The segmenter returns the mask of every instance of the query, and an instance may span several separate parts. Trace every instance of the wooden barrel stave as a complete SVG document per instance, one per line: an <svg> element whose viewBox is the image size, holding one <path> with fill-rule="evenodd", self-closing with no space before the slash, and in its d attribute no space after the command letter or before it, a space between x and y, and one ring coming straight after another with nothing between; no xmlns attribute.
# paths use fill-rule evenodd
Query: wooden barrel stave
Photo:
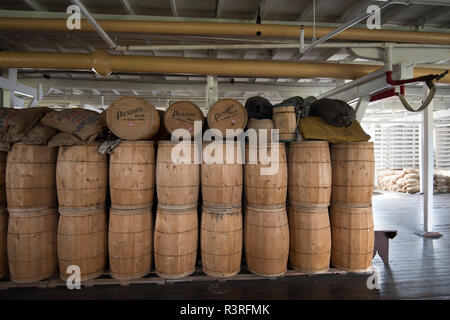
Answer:
<svg viewBox="0 0 450 320"><path fill-rule="evenodd" d="M5 182L6 176L6 169L7 157L8 153L6 152L0 152L0 205L6 203L6 186Z"/></svg>
<svg viewBox="0 0 450 320"><path fill-rule="evenodd" d="M121 280L127 280L136 279L144 276L150 272L153 253L153 233L153 227L152 212L151 208L129 209L118 209L110 208L108 241L110 272L113 278Z"/></svg>
<svg viewBox="0 0 450 320"><path fill-rule="evenodd" d="M38 209L34 211L30 209L23 210L19 209L9 209L9 215L7 241L7 247L10 276L11 281L19 283L30 283L46 279L56 274L58 269L57 258L57 234L58 214L56 208L50 209Z"/></svg>
<svg viewBox="0 0 450 320"><path fill-rule="evenodd" d="M155 189L155 150L153 141L123 141L114 149L110 156L109 169L109 181L111 201L112 206L116 208L145 208L152 205Z"/></svg>
<svg viewBox="0 0 450 320"><path fill-rule="evenodd" d="M59 208L60 216L57 239L58 247L58 256L61 278L66 281L69 275L66 271L68 266L72 265L76 265L80 267L81 275L81 280L86 280L93 279L103 274L106 268L107 252L107 237L108 231L106 208L73 209L63 209Z"/></svg>
<svg viewBox="0 0 450 320"><path fill-rule="evenodd" d="M240 271L243 242L243 230L242 211L240 205L234 208L226 207L209 207L204 205L202 209L201 226L201 248L202 266L203 272L211 276L218 277L228 277L236 274Z"/></svg>

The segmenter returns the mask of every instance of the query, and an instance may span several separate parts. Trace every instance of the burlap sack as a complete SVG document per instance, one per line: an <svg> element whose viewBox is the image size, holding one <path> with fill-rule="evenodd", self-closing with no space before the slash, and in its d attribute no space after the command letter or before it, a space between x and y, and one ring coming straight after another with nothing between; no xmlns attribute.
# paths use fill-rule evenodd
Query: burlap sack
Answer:
<svg viewBox="0 0 450 320"><path fill-rule="evenodd" d="M420 191L420 186L416 185L418 186L407 187L407 193L412 194L416 193Z"/></svg>
<svg viewBox="0 0 450 320"><path fill-rule="evenodd" d="M77 108L73 109L69 109L61 111L57 111L53 110L46 113L46 115L42 118L41 123L63 132L75 135L82 140L86 141L105 132L106 126L103 115L93 111Z"/></svg>
<svg viewBox="0 0 450 320"><path fill-rule="evenodd" d="M68 146L73 145L81 145L86 143L80 139L76 136L68 133L63 132L59 132L51 138L47 145L50 147Z"/></svg>
<svg viewBox="0 0 450 320"><path fill-rule="evenodd" d="M38 123L41 118L48 112L49 108L41 107L35 107L33 108L20 109L8 108L0 108L0 132L7 133L7 136L3 136L3 141L7 141L10 142L15 140L17 141L18 137L23 136L37 123Z"/></svg>
<svg viewBox="0 0 450 320"><path fill-rule="evenodd" d="M414 186L419 185L419 180L417 179L407 179L406 182L407 186Z"/></svg>
<svg viewBox="0 0 450 320"><path fill-rule="evenodd" d="M409 173L404 176L407 179L420 179L420 175L418 174L413 173Z"/></svg>
<svg viewBox="0 0 450 320"><path fill-rule="evenodd" d="M415 168L411 167L406 167L408 168L404 168L403 171L408 174L412 173L419 174L419 170Z"/></svg>

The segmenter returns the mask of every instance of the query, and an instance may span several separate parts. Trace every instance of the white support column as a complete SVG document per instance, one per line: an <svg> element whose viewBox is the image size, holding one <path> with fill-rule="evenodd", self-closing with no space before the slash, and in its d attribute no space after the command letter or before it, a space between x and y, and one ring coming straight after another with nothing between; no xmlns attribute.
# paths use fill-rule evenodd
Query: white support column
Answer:
<svg viewBox="0 0 450 320"><path fill-rule="evenodd" d="M218 99L218 79L217 75L208 75L207 78L206 92L205 96L206 98L205 105L208 110Z"/></svg>
<svg viewBox="0 0 450 320"><path fill-rule="evenodd" d="M359 123L361 121L368 106L370 101L370 96L366 96L364 97L360 97L355 108L356 115L356 119Z"/></svg>
<svg viewBox="0 0 450 320"><path fill-rule="evenodd" d="M423 112L422 130L423 134L423 146L422 150L423 158L422 175L423 185L423 193L424 197L423 201L424 209L423 213L424 229L425 232L431 232L433 225L433 178L434 156L433 129L433 101ZM424 100L428 94L428 88L424 83Z"/></svg>

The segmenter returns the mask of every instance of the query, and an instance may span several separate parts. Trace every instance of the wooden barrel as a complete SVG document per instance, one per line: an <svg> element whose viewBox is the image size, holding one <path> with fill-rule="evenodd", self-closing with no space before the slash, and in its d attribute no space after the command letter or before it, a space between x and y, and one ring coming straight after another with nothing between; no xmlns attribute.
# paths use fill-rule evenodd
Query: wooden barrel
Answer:
<svg viewBox="0 0 450 320"><path fill-rule="evenodd" d="M201 168L201 187L203 204L209 206L240 206L242 202L243 170L241 149L236 142L230 145L225 144L207 143L203 144L203 162Z"/></svg>
<svg viewBox="0 0 450 320"><path fill-rule="evenodd" d="M289 253L289 234L288 221L285 206L275 206L255 207L247 206L245 215L244 234L244 242L246 259L249 271L253 273L268 276L279 276L286 272Z"/></svg>
<svg viewBox="0 0 450 320"><path fill-rule="evenodd" d="M259 148L247 145L246 144L245 157L244 179L246 202L250 205L260 206L263 205L285 205L287 194L287 168L285 147L284 143L268 144L265 154L267 154L268 159L260 159ZM260 168L272 168L269 173L274 173L270 175L264 175ZM278 160L276 160L276 152L278 152ZM272 161L272 163L267 163L267 161ZM256 155L254 159L252 155ZM275 159L271 160L272 156Z"/></svg>
<svg viewBox="0 0 450 320"><path fill-rule="evenodd" d="M155 224L154 239L154 246L155 266L156 272L160 277L167 278L181 278L189 275L194 272L196 263L198 240L198 219L197 206L164 206L158 205Z"/></svg>
<svg viewBox="0 0 450 320"><path fill-rule="evenodd" d="M6 203L6 187L5 182L6 174L7 152L0 152L0 205Z"/></svg>
<svg viewBox="0 0 450 320"><path fill-rule="evenodd" d="M292 141L296 141L296 125L295 106L281 106L273 108L273 113L272 117L274 122L275 129L279 129L279 140L285 142Z"/></svg>
<svg viewBox="0 0 450 320"><path fill-rule="evenodd" d="M143 140L152 138L158 132L160 125L160 117L155 107L149 102L144 99L135 97L121 97L113 102L106 111L106 121L109 129L118 137L125 140Z"/></svg>
<svg viewBox="0 0 450 320"><path fill-rule="evenodd" d="M110 271L113 278L121 280L129 280L139 278L144 276L150 272L153 253L152 240L153 224L151 207L146 208L132 209L117 209L111 208L110 211L108 241Z"/></svg>
<svg viewBox="0 0 450 320"><path fill-rule="evenodd" d="M209 128L216 128L221 132L223 136L226 136L226 129L230 129L234 130L239 129L244 129L246 126L248 118L246 109L240 102L233 99L221 99L211 106L208 112L207 117L207 121Z"/></svg>
<svg viewBox="0 0 450 320"><path fill-rule="evenodd" d="M6 191L8 207L12 209L35 208L51 208L57 206L55 170L56 166L57 148L50 148L46 146L36 145L29 145L22 143L16 143L8 154L6 168Z"/></svg>
<svg viewBox="0 0 450 320"><path fill-rule="evenodd" d="M200 178L200 166L194 163L195 158L199 159L200 153L194 143L188 142L181 142L181 143L169 141L159 141L158 146L156 170L156 180L158 203L164 205L185 205L196 206L198 201ZM175 147L174 157L172 160L172 151ZM184 160L189 163L182 163Z"/></svg>
<svg viewBox="0 0 450 320"><path fill-rule="evenodd" d="M332 161L332 192L331 199L333 203L345 203L363 206L371 205L374 181L374 172L375 168L373 142L353 142L351 143L345 143L333 144L331 157Z"/></svg>
<svg viewBox="0 0 450 320"><path fill-rule="evenodd" d="M109 168L109 179L111 202L112 207L117 208L145 208L152 205L155 188L155 147L153 141L122 141L113 151L110 155Z"/></svg>
<svg viewBox="0 0 450 320"><path fill-rule="evenodd" d="M57 235L58 213L56 208L51 208L41 210L31 211L32 209L23 210L19 209L9 209L9 215L7 241L7 247L9 268L11 281L19 283L28 283L42 280L50 277L56 274L58 269L57 258Z"/></svg>
<svg viewBox="0 0 450 320"><path fill-rule="evenodd" d="M320 205L298 206L290 203L288 209L290 244L290 248L289 259L291 267L301 272L310 273L318 273L325 272L329 269L331 246L331 235L328 211L328 205Z"/></svg>
<svg viewBox="0 0 450 320"><path fill-rule="evenodd" d="M104 273L106 267L107 255L107 232L108 234L107 214L105 208L73 209L65 209L59 208L60 218L58 228L57 240L58 248L58 257L61 279L66 280L71 274L67 274L67 268L72 265L79 266L81 274L81 280L87 280L95 278Z"/></svg>
<svg viewBox="0 0 450 320"><path fill-rule="evenodd" d="M362 272L370 268L372 264L374 245L374 224L372 210L372 206L362 207L338 206L333 205L330 212L331 216L330 218L331 224L332 242L331 265L337 268L355 272Z"/></svg>
<svg viewBox="0 0 450 320"><path fill-rule="evenodd" d="M272 130L274 129L274 124L272 119L260 119L250 118L247 125L248 129L255 129L258 140L259 142L260 131L258 130L263 129L267 130L266 132L267 142L271 141Z"/></svg>
<svg viewBox="0 0 450 320"><path fill-rule="evenodd" d="M7 239L8 217L8 211L7 211L5 206L1 204L0 209L0 279L4 277L8 274L8 268L7 247Z"/></svg>
<svg viewBox="0 0 450 320"><path fill-rule="evenodd" d="M289 188L288 186L289 201L302 205L315 204L322 204L327 207L330 203L332 176L330 154L328 142L324 141L305 141L303 142L294 142L289 144L288 169L288 178Z"/></svg>
<svg viewBox="0 0 450 320"><path fill-rule="evenodd" d="M186 129L191 135L200 133L202 132L194 132L194 121L201 121L203 126L204 116L202 110L195 104L191 102L187 101L179 101L170 105L166 111L164 115L164 124L168 132L171 133L177 129Z"/></svg>
<svg viewBox="0 0 450 320"><path fill-rule="evenodd" d="M201 247L202 269L205 274L216 277L226 277L234 275L240 271L241 263L243 240L243 226L241 206L231 207L219 207L217 206L211 207L203 205L202 209L201 226Z"/></svg>
<svg viewBox="0 0 450 320"><path fill-rule="evenodd" d="M56 174L59 208L82 208L104 206L105 204L108 181L108 165L106 156L101 154L97 151L99 144L86 145L64 146L59 147Z"/></svg>

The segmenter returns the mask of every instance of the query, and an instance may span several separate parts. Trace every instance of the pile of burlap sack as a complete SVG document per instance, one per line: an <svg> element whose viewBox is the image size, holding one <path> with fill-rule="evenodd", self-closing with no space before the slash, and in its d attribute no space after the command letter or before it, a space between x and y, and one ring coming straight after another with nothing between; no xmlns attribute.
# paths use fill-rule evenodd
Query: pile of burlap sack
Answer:
<svg viewBox="0 0 450 320"><path fill-rule="evenodd" d="M0 108L0 151L9 151L13 143L20 142L43 145L53 146L84 144L100 139L104 136L107 127L103 113L77 108L65 109L60 111L53 109L42 107L35 107L26 109Z"/></svg>
<svg viewBox="0 0 450 320"><path fill-rule="evenodd" d="M419 170L416 168L409 167L402 170L384 170L377 172L378 182L378 188L382 190L386 190L407 193L412 194L420 192L420 177ZM450 192L450 176L442 173L434 173L434 193L443 193Z"/></svg>

